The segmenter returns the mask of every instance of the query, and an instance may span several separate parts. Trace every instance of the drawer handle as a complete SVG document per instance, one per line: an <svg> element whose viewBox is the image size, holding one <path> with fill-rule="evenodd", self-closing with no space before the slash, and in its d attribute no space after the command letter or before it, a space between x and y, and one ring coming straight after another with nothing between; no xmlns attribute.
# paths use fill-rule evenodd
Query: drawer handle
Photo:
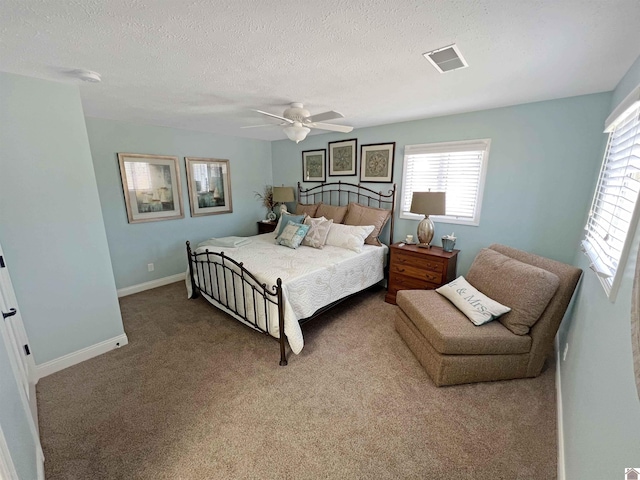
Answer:
<svg viewBox="0 0 640 480"><path fill-rule="evenodd" d="M399 272L405 272L405 269L403 268L397 268L395 269Z"/></svg>

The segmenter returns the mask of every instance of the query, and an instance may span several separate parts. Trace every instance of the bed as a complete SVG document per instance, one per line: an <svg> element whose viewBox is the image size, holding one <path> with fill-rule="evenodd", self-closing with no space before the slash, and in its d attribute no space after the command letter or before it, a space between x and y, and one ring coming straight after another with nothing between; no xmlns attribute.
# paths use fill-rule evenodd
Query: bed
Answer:
<svg viewBox="0 0 640 480"><path fill-rule="evenodd" d="M304 346L301 325L348 298L380 282L383 278L388 256L388 247L365 244L360 252L327 244L322 249L300 246L296 250L275 244L275 232L250 237L245 241L222 246L205 242L194 249L186 242L189 265L187 283L189 298L203 297L210 303L253 329L278 339L280 347L280 365L287 365L286 346L287 340L293 353L298 354ZM298 203L346 206L351 203L376 209L390 210L388 225L381 233L380 239L390 244L393 238L393 211L395 203L395 183L387 193L378 192L363 186L341 182L331 182L305 189L298 183Z"/></svg>

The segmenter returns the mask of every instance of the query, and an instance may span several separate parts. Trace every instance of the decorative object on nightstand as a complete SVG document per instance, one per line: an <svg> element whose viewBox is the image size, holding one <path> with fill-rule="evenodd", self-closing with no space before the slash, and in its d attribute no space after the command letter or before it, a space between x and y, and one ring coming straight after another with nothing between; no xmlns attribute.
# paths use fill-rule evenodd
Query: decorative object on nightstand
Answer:
<svg viewBox="0 0 640 480"><path fill-rule="evenodd" d="M452 252L455 246L456 238L453 232L452 234L443 236L442 239L442 246L444 251L447 252Z"/></svg>
<svg viewBox="0 0 640 480"><path fill-rule="evenodd" d="M270 233L274 231L277 225L277 222L273 221L269 221L263 220L257 222L258 228L258 234Z"/></svg>
<svg viewBox="0 0 640 480"><path fill-rule="evenodd" d="M418 247L430 248L430 243L433 238L435 229L433 222L429 217L431 215L444 215L446 212L446 196L445 192L413 192L412 200L410 210L411 213L422 214L426 217L418 224L417 235L419 243Z"/></svg>
<svg viewBox="0 0 640 480"><path fill-rule="evenodd" d="M414 289L435 289L456 279L457 257L459 250L455 250L446 253L441 247L434 246L428 249L421 248L417 245L408 245L404 243L397 243L390 246L390 254L388 288L385 301L389 303L396 304L396 293L401 290Z"/></svg>
<svg viewBox="0 0 640 480"><path fill-rule="evenodd" d="M267 220L272 221L276 219L277 217L273 210L275 206L275 203L273 199L273 187L270 185L265 185L263 192L264 193L254 192L254 197L259 200L268 211L266 218Z"/></svg>
<svg viewBox="0 0 640 480"><path fill-rule="evenodd" d="M280 215L287 212L287 207L285 202L292 202L295 200L294 196L294 192L292 187L286 187L283 186L279 187L273 187L273 203L280 203Z"/></svg>

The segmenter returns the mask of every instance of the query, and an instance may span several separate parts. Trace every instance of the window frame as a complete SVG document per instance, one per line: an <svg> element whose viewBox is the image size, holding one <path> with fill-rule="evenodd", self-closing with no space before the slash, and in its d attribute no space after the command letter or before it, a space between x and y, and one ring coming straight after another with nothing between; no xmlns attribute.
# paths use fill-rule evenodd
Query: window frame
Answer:
<svg viewBox="0 0 640 480"><path fill-rule="evenodd" d="M481 139L443 142L437 142L425 144L405 145L404 150L402 180L402 188L400 198L400 219L412 220L417 221L423 219L423 215L415 214L403 210L403 203L408 186L407 175L408 156L417 154L415 152L407 154L407 146L411 149L418 149L423 148L426 153L433 153L456 152L455 148L461 148L463 152L465 147L478 146L482 145L484 151L481 161L480 173L478 181L478 191L475 202L475 214L472 219L443 215L429 215L433 221L441 223L465 225L472 226L479 226L489 157L491 142L490 138Z"/></svg>
<svg viewBox="0 0 640 480"><path fill-rule="evenodd" d="M589 268L594 271L607 296L611 302L614 302L620 287L640 216L640 188L637 192L624 241L617 264L615 268L600 256L589 240L590 222L598 200L604 175L610 162L616 162L621 160L610 160L612 141L618 127L623 124L631 115L636 114L634 139L640 138L640 85L629 94L607 119L605 123L605 133L609 133L590 208L585 227L585 233L581 242L581 249L589 259L590 263ZM619 191L623 190L621 185Z"/></svg>

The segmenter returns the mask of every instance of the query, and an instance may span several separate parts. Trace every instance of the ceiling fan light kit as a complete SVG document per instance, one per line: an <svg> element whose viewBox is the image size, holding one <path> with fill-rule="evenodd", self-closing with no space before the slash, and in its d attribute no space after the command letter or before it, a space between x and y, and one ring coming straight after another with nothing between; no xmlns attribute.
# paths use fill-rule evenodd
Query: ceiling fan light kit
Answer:
<svg viewBox="0 0 640 480"><path fill-rule="evenodd" d="M354 127L323 123L317 123L327 120L341 118L345 118L341 113L334 111L329 111L311 116L309 111L305 109L302 103L294 102L283 112L282 116L259 110L255 110L256 112L283 121L278 125L286 127L283 130L289 139L298 143L306 138L311 128L348 133L352 131ZM259 126L248 126L243 128L251 128Z"/></svg>
<svg viewBox="0 0 640 480"><path fill-rule="evenodd" d="M310 128L302 126L301 122L296 122L291 126L285 127L283 130L289 139L298 143L306 138L307 134L310 132Z"/></svg>

